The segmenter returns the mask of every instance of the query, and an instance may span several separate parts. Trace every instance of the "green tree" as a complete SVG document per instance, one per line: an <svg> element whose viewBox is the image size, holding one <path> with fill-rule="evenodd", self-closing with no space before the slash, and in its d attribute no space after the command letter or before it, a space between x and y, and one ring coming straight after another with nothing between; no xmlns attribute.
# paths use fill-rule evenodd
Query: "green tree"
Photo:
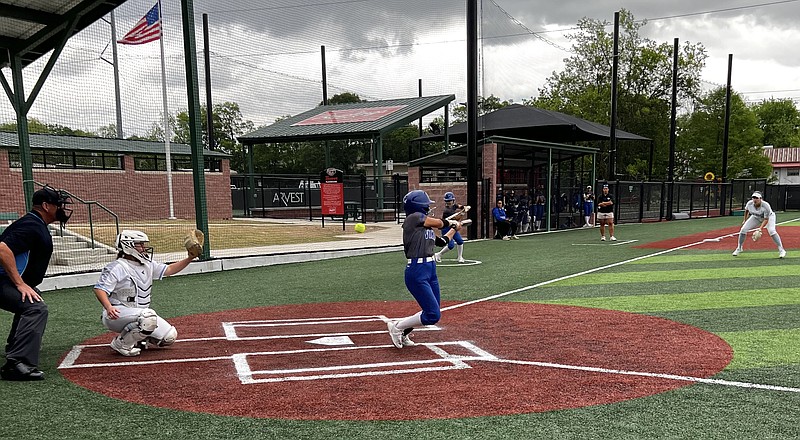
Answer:
<svg viewBox="0 0 800 440"><path fill-rule="evenodd" d="M207 128L207 110L205 106L201 106L200 112L201 128L202 133L200 134L203 146L213 150L220 150L232 155L230 163L231 169L241 172L246 172L246 160L243 147L235 138L253 130L254 125L251 121L243 119L238 103L228 102L214 105L212 117L214 141L209 144ZM181 111L176 114L174 118L170 118L170 124L173 130L172 141L188 144L190 139L189 134L189 118L188 111Z"/></svg>
<svg viewBox="0 0 800 440"><path fill-rule="evenodd" d="M99 137L106 138L117 138L117 127L115 123L110 123L110 124L100 127L97 134Z"/></svg>
<svg viewBox="0 0 800 440"><path fill-rule="evenodd" d="M800 113L794 103L791 99L769 99L756 104L753 108L759 120L758 124L764 133L763 145L772 145L775 147L796 147L800 146Z"/></svg>
<svg viewBox="0 0 800 440"><path fill-rule="evenodd" d="M357 94L350 92L343 92L335 95L328 100L328 105L336 105L352 103L356 103L367 102L366 100L362 100ZM323 102L320 102L319 106L323 105Z"/></svg>
<svg viewBox="0 0 800 440"><path fill-rule="evenodd" d="M513 104L513 100L502 100L492 94L485 98L478 96L478 115L480 116L500 109ZM452 118L451 123L459 123L467 121L467 109L466 104L459 104L452 108Z"/></svg>
<svg viewBox="0 0 800 440"><path fill-rule="evenodd" d="M28 121L28 130L30 134L47 134L69 136L96 137L95 133L69 127L58 124L53 124L44 122L36 118L30 118ZM17 128L16 120L10 122L0 124L0 131L11 132L16 132Z"/></svg>
<svg viewBox="0 0 800 440"><path fill-rule="evenodd" d="M668 159L669 125L671 102L673 43L659 43L641 36L639 32L647 21L637 21L629 11L622 9L620 13L620 26L617 101L617 128L653 139L655 143L656 161L653 177L665 177ZM603 124L610 124L610 110L613 57L613 29L606 21L584 18L578 22L578 31L568 36L573 42L571 56L565 59L564 71L553 73L539 91L539 96L522 102L525 104L562 112ZM707 56L702 44L684 43L678 50L678 96L682 103L692 101L700 94L700 74ZM617 143L617 173L639 178L646 174L647 161L642 159L649 151L649 143L625 141ZM608 167L600 163L598 169L602 178ZM600 161L607 163L607 150Z"/></svg>
<svg viewBox="0 0 800 440"><path fill-rule="evenodd" d="M680 118L679 123L677 149L682 160L676 173L687 179L701 179L706 172L712 172L718 176L723 176L722 163L722 154L724 137L725 105L726 88L721 87L712 91L698 101L694 112ZM731 96L728 145L728 164L727 175L728 179L739 178L769 178L772 171L770 160L763 154L761 144L763 132L758 126L758 120L754 111L746 106L741 96L734 92Z"/></svg>

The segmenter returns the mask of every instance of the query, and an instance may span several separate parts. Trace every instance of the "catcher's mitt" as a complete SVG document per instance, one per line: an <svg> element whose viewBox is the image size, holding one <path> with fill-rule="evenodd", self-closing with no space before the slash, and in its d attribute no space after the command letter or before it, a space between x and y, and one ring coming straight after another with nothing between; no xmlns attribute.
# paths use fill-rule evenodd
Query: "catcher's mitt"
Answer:
<svg viewBox="0 0 800 440"><path fill-rule="evenodd" d="M761 238L762 234L762 233L761 229L757 229L753 232L752 236L752 240L754 241L758 241Z"/></svg>
<svg viewBox="0 0 800 440"><path fill-rule="evenodd" d="M203 253L204 236L203 232L197 229L196 229L189 232L185 238L184 245L188 253L192 258L197 258Z"/></svg>

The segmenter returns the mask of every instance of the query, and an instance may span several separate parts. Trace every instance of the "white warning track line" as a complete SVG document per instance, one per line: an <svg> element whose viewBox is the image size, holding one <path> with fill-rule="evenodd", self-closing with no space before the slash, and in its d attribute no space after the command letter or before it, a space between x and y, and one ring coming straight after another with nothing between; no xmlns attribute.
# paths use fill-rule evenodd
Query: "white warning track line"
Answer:
<svg viewBox="0 0 800 440"><path fill-rule="evenodd" d="M454 309L484 302L537 288L565 280L619 266L649 258L692 247L705 243L707 239L642 256L614 263L572 274L534 284L478 299L441 308L442 312ZM736 232L716 237L719 239L736 236L740 233ZM779 225L796 221L800 221L800 218L777 223Z"/></svg>
<svg viewBox="0 0 800 440"><path fill-rule="evenodd" d="M497 359L480 359L484 361L513 364L537 366L541 367L573 370L611 374L639 376L706 384L727 386L745 388L762 389L767 390L800 393L800 388L760 384L745 382L723 380L668 374L644 372L593 367L561 364L531 361Z"/></svg>

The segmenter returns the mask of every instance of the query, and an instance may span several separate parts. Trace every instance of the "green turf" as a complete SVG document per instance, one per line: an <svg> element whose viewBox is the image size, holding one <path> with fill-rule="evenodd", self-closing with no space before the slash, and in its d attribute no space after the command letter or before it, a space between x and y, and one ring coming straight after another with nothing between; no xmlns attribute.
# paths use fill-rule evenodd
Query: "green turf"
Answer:
<svg viewBox="0 0 800 440"><path fill-rule="evenodd" d="M40 363L49 378L41 383L0 383L0 394L5 405L0 413L0 439L249 439L253 438L288 439L613 439L654 438L695 439L796 438L800 409L800 394L709 385L694 385L653 396L607 405L513 416L391 422L314 422L226 417L170 410L124 402L90 392L63 379L55 368L61 356L74 345L106 331L99 322L100 307L89 287L44 293L51 311ZM728 251L682 250L582 275L563 282L499 297L498 301L552 301L639 312L687 323L718 334L736 350L732 364L715 377L726 380L800 387L798 278L800 249L789 249L789 258L779 261L772 252L746 252L734 260ZM403 284L404 255L398 252L342 259L176 277L154 284L153 307L165 318L215 311L271 305L355 301L412 301ZM482 265L438 269L444 301L474 300L661 251L634 246L737 225L741 218L714 218L617 227L616 236L621 240L639 240L631 245L600 244L596 228L525 237L520 240L467 242L464 257L481 261ZM436 401L392 402L389 394L387 404L401 412L404 405L436 405ZM7 334L11 319L8 313L0 311L0 338ZM140 376L120 378L120 385L146 377L146 369ZM506 393L525 393L525 389L506 389Z"/></svg>
<svg viewBox="0 0 800 440"><path fill-rule="evenodd" d="M630 296L596 297L580 299L542 301L549 303L611 309L633 312L643 312L710 309L784 305L800 305L800 295L795 295L796 288L788 288L786 289L725 291L727 292L708 292L685 294L663 294Z"/></svg>
<svg viewBox="0 0 800 440"><path fill-rule="evenodd" d="M790 364L800 365L800 351L797 344L800 339L800 329L792 329L790 330L762 330L754 331L722 332L717 334L729 343L734 349L735 356L728 368L733 369L768 367Z"/></svg>
<svg viewBox="0 0 800 440"><path fill-rule="evenodd" d="M639 260L631 263L634 265L651 264L688 263L726 263L728 264L737 263L741 261L747 264L752 264L761 260L769 260L766 262L771 262L777 257L777 251L745 251L735 258L728 252L720 253L717 251L713 253L702 253L686 250L676 251L676 252ZM786 260L796 259L800 259L800 253L792 252L787 255Z"/></svg>
<svg viewBox="0 0 800 440"><path fill-rule="evenodd" d="M679 322L687 323L712 332L727 332L772 329L787 329L800 328L800 305L785 305L783 306L769 306L738 308L727 308L685 311L661 312L652 312L647 314L659 316Z"/></svg>

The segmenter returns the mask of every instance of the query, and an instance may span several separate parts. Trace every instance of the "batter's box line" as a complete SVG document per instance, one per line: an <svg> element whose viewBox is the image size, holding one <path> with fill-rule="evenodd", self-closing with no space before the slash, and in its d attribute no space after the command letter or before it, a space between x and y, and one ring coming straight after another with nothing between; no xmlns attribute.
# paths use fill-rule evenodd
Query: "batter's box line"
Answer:
<svg viewBox="0 0 800 440"><path fill-rule="evenodd" d="M235 355L215 356L192 358L181 358L153 360L129 360L114 362L110 362L83 364L75 364L83 349L87 347L94 347L94 345L76 345L57 368L62 369L92 368L105 367L119 367L145 365L152 365L173 363L206 362L210 361L231 360ZM390 344L384 345L362 346L335 347L316 348L270 351L244 353L242 354L257 355L284 355L308 353L355 350L377 348L393 348L394 346ZM433 344L440 345L451 345L460 344L460 342L447 342L421 343L416 345L425 346L429 346ZM97 346L107 347L107 344Z"/></svg>
<svg viewBox="0 0 800 440"><path fill-rule="evenodd" d="M455 341L453 342L444 342L420 344L439 356L439 359L429 359L331 366L273 370L252 370L247 360L247 356L259 356L255 353L249 354L245 353L233 355L233 360L241 384L273 383L280 382L333 379L414 373L423 372L469 369L468 361L492 360L497 358L467 341ZM303 373L325 372L349 370L360 370L417 365L426 365L447 363L451 365L410 368L404 368L376 371L365 371L309 375L297 375ZM456 345L471 351L475 356L454 355L447 352L441 346ZM284 375L279 377L255 378L256 375ZM361 348L382 348L387 346L360 347ZM350 349L360 349L357 346Z"/></svg>
<svg viewBox="0 0 800 440"><path fill-rule="evenodd" d="M707 378L661 373L645 372L604 368L534 361L530 361L503 359L495 357L494 359L479 359L483 361L512 364L581 371L592 372L607 374L638 376L696 383L734 387L787 392L796 393L800 393L800 388L736 381Z"/></svg>
<svg viewBox="0 0 800 440"><path fill-rule="evenodd" d="M222 323L223 331L225 335L225 339L232 340L274 339L289 337L316 337L339 336L362 334L371 334L380 333L375 331L359 332L341 332L335 333L313 334L282 335L272 336L240 337L237 333L237 328L281 327L288 326L325 325L348 323L363 323L379 321L386 323L391 320L383 315L369 315L367 316L354 316L323 318L308 318L292 319L270 320L262 320L227 322ZM437 326L433 325L423 327L417 330L423 331L442 330Z"/></svg>

